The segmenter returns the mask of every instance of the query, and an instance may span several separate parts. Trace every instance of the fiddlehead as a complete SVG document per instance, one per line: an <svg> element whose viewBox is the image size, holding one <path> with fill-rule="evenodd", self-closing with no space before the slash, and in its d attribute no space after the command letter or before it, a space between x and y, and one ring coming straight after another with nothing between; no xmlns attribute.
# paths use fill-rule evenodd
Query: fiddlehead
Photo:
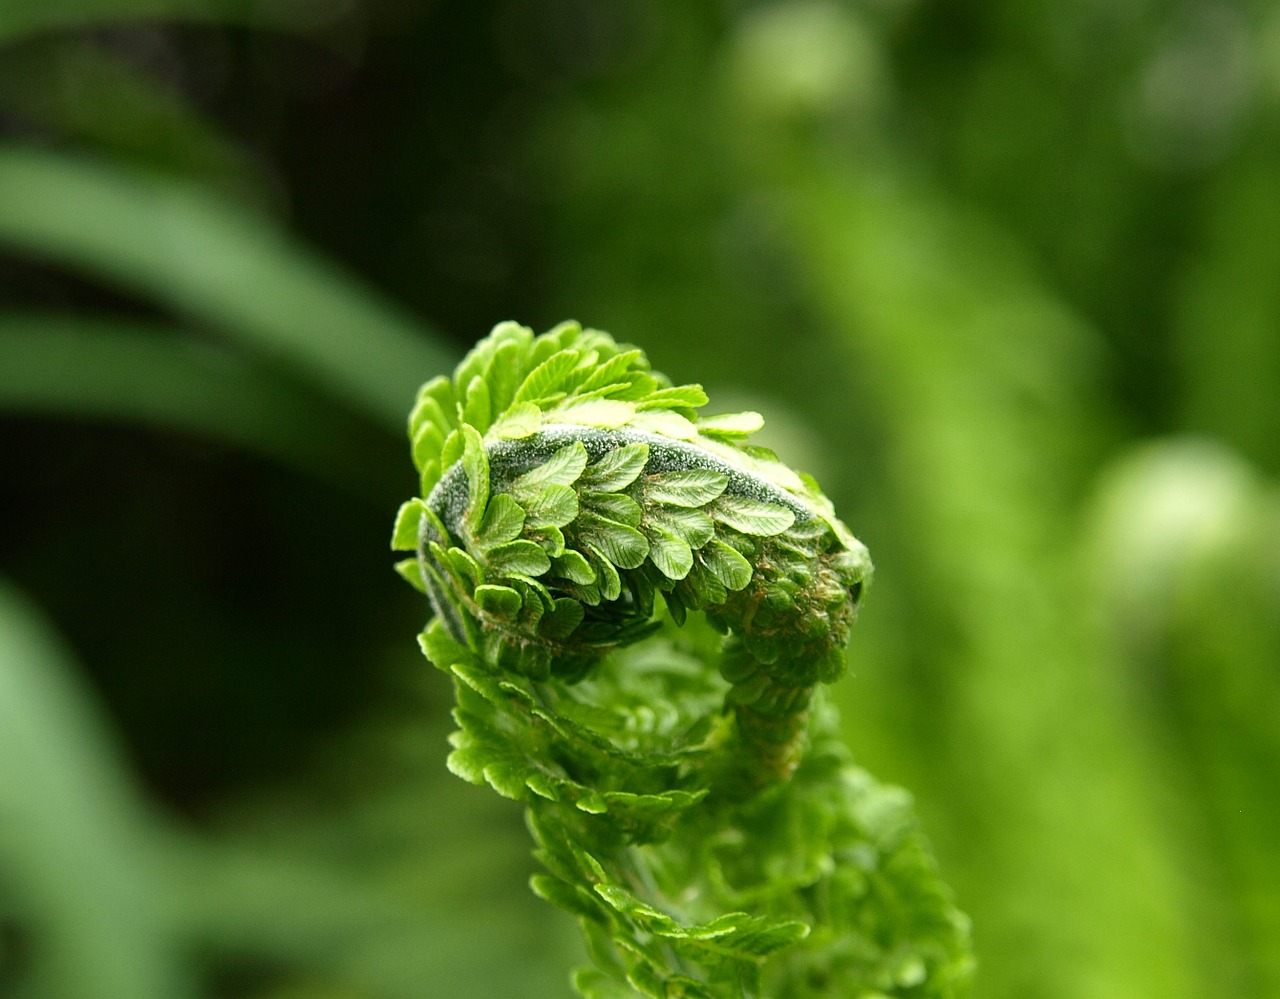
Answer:
<svg viewBox="0 0 1280 999"><path fill-rule="evenodd" d="M422 388L409 426L422 494L401 509L392 544L417 554L399 568L428 597L435 615L422 640L429 659L455 677L458 701L451 770L525 802L545 873L534 878L535 891L581 918L597 967L577 978L584 995L717 996L773 995L859 994L847 988L948 996L967 971L966 935L899 798L850 766L834 737L831 711L815 704L815 690L843 673L845 643L872 568L865 549L839 520L816 484L746 440L762 421L755 413L700 417L706 397L699 385L674 386L650 369L642 353L569 323L541 337L508 322L474 349L451 378L436 378ZM851 857L858 848L876 865L898 864L892 891L916 895L908 912L874 905L873 873Z"/></svg>

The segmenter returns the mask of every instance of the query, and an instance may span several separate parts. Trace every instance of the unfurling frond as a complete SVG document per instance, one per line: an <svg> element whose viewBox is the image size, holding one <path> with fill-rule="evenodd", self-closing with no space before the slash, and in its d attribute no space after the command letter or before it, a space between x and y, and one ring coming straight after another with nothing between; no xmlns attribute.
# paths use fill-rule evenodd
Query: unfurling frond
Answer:
<svg viewBox="0 0 1280 999"><path fill-rule="evenodd" d="M428 659L454 677L458 698L449 767L459 776L525 802L543 872L532 879L535 892L580 918L595 965L574 978L585 997L697 997L956 996L970 971L967 926L938 877L903 792L881 786L852 764L836 737L834 711L816 694L844 672L846 641L871 575L871 560L811 479L797 474L747 438L763 423L756 413L700 416L707 397L699 385L675 386L650 368L642 352L569 322L544 335L505 322L469 354L453 376L424 385L408 424L422 495L402 506L392 546L416 553L398 567L428 597L435 616L421 638Z"/></svg>

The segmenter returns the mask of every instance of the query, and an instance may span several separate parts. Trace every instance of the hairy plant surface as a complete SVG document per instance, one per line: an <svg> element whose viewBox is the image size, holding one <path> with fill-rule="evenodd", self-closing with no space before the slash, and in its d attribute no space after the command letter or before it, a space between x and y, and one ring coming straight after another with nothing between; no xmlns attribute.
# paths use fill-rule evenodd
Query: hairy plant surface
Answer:
<svg viewBox="0 0 1280 999"><path fill-rule="evenodd" d="M568 322L544 335L505 322L470 353L452 376L425 384L408 423L422 494L402 506L393 547L417 553L398 567L427 596L435 615L421 638L428 659L453 677L458 698L449 767L458 776L524 802L543 871L532 879L533 891L579 918L595 965L575 974L576 987L587 997L955 996L963 993L971 968L967 922L951 901L902 791L881 785L851 762L820 688L843 674L847 638L872 571L867 550L838 519L816 482L747 440L763 424L759 414L699 415L708 398L698 385L673 386L636 350Z"/></svg>

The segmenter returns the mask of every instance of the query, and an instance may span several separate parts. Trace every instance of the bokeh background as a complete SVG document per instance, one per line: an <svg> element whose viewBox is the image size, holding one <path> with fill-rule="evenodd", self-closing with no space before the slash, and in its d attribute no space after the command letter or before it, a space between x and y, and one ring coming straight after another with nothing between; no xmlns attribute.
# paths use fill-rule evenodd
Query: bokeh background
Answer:
<svg viewBox="0 0 1280 999"><path fill-rule="evenodd" d="M544 329L569 316L645 347L660 371L706 385L717 408L764 410L769 444L821 480L879 568L837 697L859 761L912 791L945 873L974 922L983 998L1280 997L1280 50L1280 7L1266 0L967 0L1 0L0 32L0 996L27 999L391 999L567 996L577 930L527 891L527 839L517 808L444 772L450 690L415 651L425 607L390 569L390 520L415 485L402 429L413 391L502 318Z"/></svg>

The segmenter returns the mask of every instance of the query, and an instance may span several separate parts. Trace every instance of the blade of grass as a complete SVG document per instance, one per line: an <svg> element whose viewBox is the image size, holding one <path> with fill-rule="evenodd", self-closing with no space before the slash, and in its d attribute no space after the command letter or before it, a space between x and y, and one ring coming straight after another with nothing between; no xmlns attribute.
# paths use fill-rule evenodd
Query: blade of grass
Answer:
<svg viewBox="0 0 1280 999"><path fill-rule="evenodd" d="M150 850L148 823L115 743L90 698L80 686L72 661L35 609L12 587L0 580L0 861L6 884L34 938L35 994L100 999L174 999L191 993L178 964L173 941L164 925L165 887Z"/></svg>
<svg viewBox="0 0 1280 999"><path fill-rule="evenodd" d="M179 331L142 323L91 317L0 314L0 410L37 415L122 421L190 433L227 443L354 493L362 493L371 471L360 459L369 452L370 432L297 387L221 346L182 339Z"/></svg>
<svg viewBox="0 0 1280 999"><path fill-rule="evenodd" d="M72 267L163 303L246 344L279 357L315 383L399 432L417 386L432 373L449 369L455 358L424 328L272 225L234 202L188 183L139 170L15 146L0 147L0 242L25 253Z"/></svg>

